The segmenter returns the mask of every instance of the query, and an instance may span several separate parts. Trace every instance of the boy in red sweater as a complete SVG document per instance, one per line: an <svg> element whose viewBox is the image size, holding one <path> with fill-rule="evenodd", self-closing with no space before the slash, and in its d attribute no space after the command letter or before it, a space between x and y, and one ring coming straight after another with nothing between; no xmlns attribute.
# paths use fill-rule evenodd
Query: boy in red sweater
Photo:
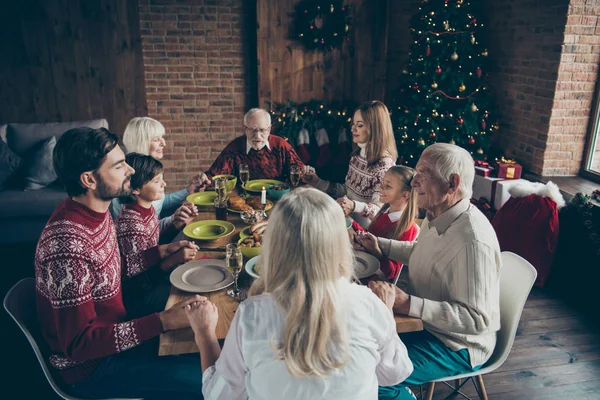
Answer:
<svg viewBox="0 0 600 400"><path fill-rule="evenodd" d="M193 260L197 251L196 246L187 246L185 241L177 242L181 247L165 258L153 263L144 256L159 247L159 239L161 235L158 216L153 205L153 201L164 199L166 184L162 178L163 164L151 156L130 152L126 157L126 163L135 170L130 182L132 192L131 196L120 198L124 205L115 221L119 246L123 264L123 299L127 312L132 316L139 316L163 310L169 295L171 286L167 274L174 266ZM164 230L170 230L169 235L173 236L197 215L197 209L192 203L186 202L175 212L173 220Z"/></svg>
<svg viewBox="0 0 600 400"><path fill-rule="evenodd" d="M55 367L76 396L90 398L131 397L159 398L163 397L192 398L201 396L201 372L196 359L182 357L158 357L156 343L149 341L165 331L190 326L184 309L193 299L176 304L169 310L151 314L137 319L129 319L122 301L121 282L121 262L114 224L108 210L111 199L131 193L130 178L134 171L125 161L125 156L117 144L117 137L104 128L94 129L81 127L65 132L59 140L54 151L54 167L70 196L54 211L42 233L36 250L35 264L37 311L42 333L50 349L50 363ZM178 243L144 252L144 263L155 263L180 248L182 244ZM196 301L203 297L195 296Z"/></svg>
<svg viewBox="0 0 600 400"><path fill-rule="evenodd" d="M250 179L277 179L285 182L289 179L290 169L292 165L304 168L304 164L291 145L281 137L270 135L271 125L271 118L268 112L259 108L255 108L248 111L244 117L244 136L240 136L229 143L213 163L207 173L210 177L221 174L228 174L239 175L239 165L248 165Z"/></svg>

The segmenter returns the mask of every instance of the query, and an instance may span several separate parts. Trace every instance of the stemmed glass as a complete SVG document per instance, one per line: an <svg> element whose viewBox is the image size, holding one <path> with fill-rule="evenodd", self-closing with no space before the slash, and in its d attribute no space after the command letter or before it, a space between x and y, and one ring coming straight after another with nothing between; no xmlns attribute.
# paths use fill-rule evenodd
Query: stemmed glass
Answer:
<svg viewBox="0 0 600 400"><path fill-rule="evenodd" d="M243 300L245 296L245 291L239 289L238 284L238 278L242 267L243 259L240 247L235 243L231 243L226 245L226 262L227 266L232 273L234 278L234 284L233 288L227 291L227 294L232 297L238 299Z"/></svg>
<svg viewBox="0 0 600 400"><path fill-rule="evenodd" d="M293 187L295 188L299 185L302 172L302 168L298 166L294 165L290 167L290 181Z"/></svg>
<svg viewBox="0 0 600 400"><path fill-rule="evenodd" d="M250 177L248 165L244 164L245 165L240 165L239 170L239 178L242 184L242 188L243 192L241 197L246 198L248 197L247 190L246 192L245 186L247 182L248 182Z"/></svg>

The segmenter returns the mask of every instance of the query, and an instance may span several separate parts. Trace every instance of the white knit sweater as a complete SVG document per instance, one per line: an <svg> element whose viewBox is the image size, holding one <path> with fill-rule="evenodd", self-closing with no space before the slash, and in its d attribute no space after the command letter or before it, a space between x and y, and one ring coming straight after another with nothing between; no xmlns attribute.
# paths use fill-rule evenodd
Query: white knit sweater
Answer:
<svg viewBox="0 0 600 400"><path fill-rule="evenodd" d="M467 347L473 367L481 365L491 357L496 341L496 334L500 326L499 301L499 276L501 265L500 249L495 232L486 217L465 198L434 220L428 215L422 226L416 242L401 242L379 237L379 242L384 255L409 265L409 286L408 293L412 296L409 315L421 318L426 329L454 351Z"/></svg>

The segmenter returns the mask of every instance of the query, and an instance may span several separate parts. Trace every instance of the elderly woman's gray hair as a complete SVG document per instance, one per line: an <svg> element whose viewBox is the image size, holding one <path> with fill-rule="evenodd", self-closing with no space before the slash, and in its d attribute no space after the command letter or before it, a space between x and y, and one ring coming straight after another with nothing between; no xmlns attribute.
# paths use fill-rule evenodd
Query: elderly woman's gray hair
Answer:
<svg viewBox="0 0 600 400"><path fill-rule="evenodd" d="M445 143L436 143L426 148L420 157L427 157L429 163L438 174L441 179L448 183L452 174L456 174L460 176L460 182L459 191L462 198L470 199L472 196L472 189L474 178L474 161L468 151L456 145Z"/></svg>

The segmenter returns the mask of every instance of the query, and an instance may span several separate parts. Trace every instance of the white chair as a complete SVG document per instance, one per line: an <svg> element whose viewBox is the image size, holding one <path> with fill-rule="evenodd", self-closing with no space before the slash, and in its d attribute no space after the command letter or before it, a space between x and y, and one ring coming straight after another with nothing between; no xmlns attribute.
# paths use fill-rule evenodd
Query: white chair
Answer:
<svg viewBox="0 0 600 400"><path fill-rule="evenodd" d="M512 347L523 308L537 276L537 270L526 260L513 252L501 252L503 266L500 275L500 306L501 326L497 334L497 342L491 358L486 362L482 368L475 372L442 378L432 381L427 391L426 400L432 400L436 382L442 382L454 390L448 397L459 394L465 398L471 399L459 390L469 381L472 381L478 394L481 399L488 400L483 380L483 375L494 371L502 365L507 358ZM456 381L455 386L450 385L446 381Z"/></svg>
<svg viewBox="0 0 600 400"><path fill-rule="evenodd" d="M41 334L36 308L35 287L35 282L34 278L24 278L15 284L6 295L4 299L4 307L8 313L15 321L27 338L34 352L49 383L55 392L62 398L66 400L84 400L68 394L59 386L54 378L52 369L48 364L48 349L46 343Z"/></svg>

